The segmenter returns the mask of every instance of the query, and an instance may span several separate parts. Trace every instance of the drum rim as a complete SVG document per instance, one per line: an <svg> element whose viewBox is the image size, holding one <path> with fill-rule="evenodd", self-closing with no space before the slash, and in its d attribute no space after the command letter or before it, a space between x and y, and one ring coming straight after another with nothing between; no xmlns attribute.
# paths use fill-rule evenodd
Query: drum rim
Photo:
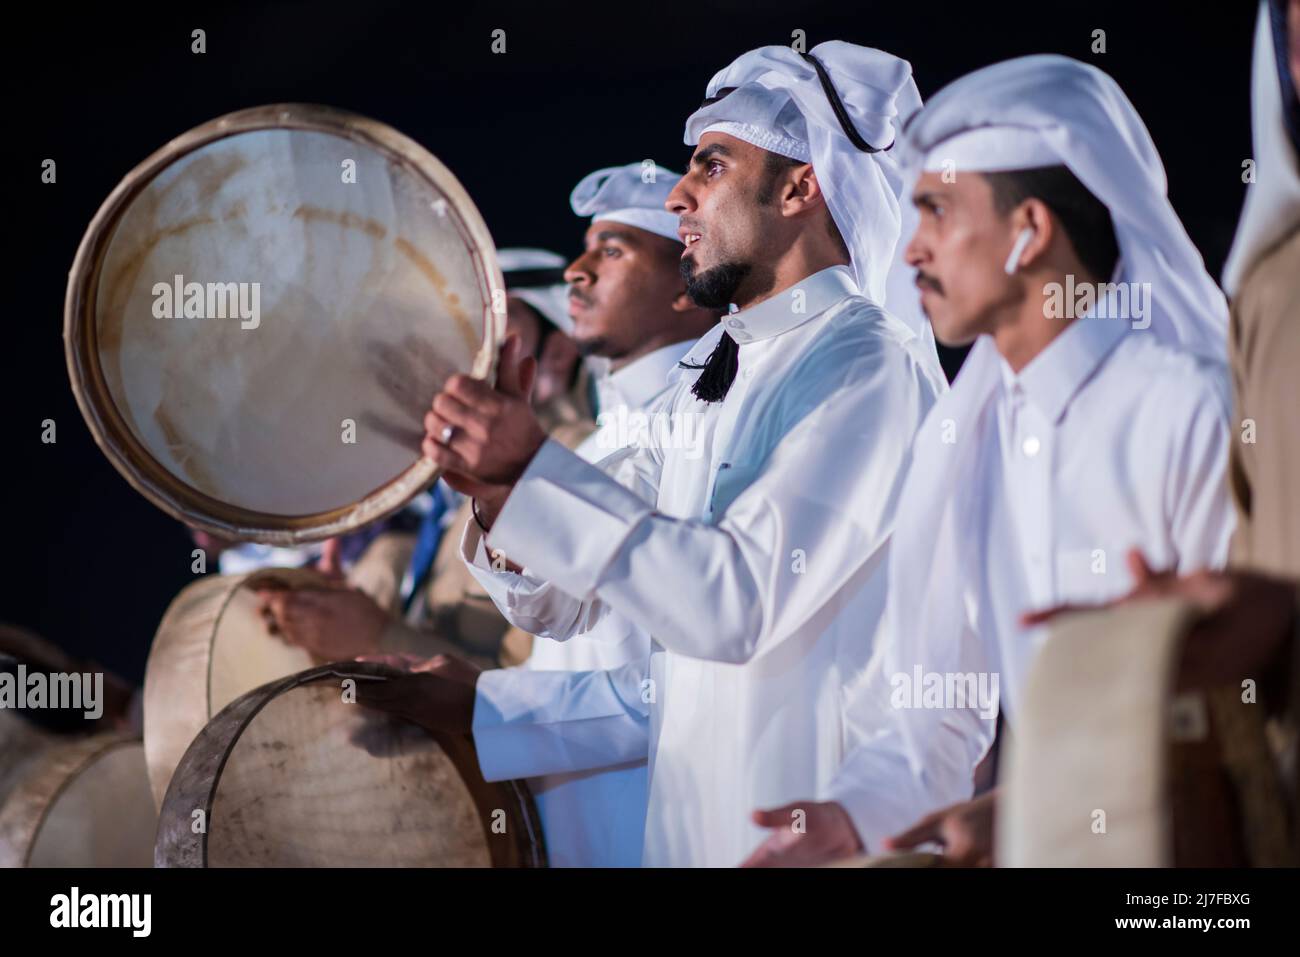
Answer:
<svg viewBox="0 0 1300 957"><path fill-rule="evenodd" d="M158 816L155 867L208 867L213 808L225 766L237 743L257 715L274 699L297 688L334 679L398 677L405 671L379 662L343 661L317 667L265 684L232 701L208 722L187 748L169 783ZM517 836L512 842L522 867L547 867L547 855L539 816L531 795L521 781L484 782L488 788L497 787L518 800L518 811L524 827L513 832L528 840L525 845ZM468 759L478 771L471 736L422 729L437 742L453 765L462 771L462 763ZM206 780L185 773L203 766L206 747L217 744L222 749ZM495 844L483 821L491 866L502 866L500 844ZM196 836L188 826L194 809L203 809L205 826ZM237 720L227 728L214 728L219 720L238 714ZM464 782L477 806L479 796L470 780ZM180 827L167 827L173 817L182 823ZM180 808L179 817L173 808Z"/></svg>
<svg viewBox="0 0 1300 957"><path fill-rule="evenodd" d="M211 142L258 130L302 130L331 134L356 141L389 156L429 184L448 200L448 210L473 259L486 302L482 319L483 341L469 374L483 380L494 374L498 346L504 334L505 314L493 310L494 292L505 288L493 241L480 213L454 174L423 146L384 123L337 108L313 104L280 103L235 111L199 125L164 145L127 173L98 209L81 240L70 271L64 306L64 352L74 397L96 444L128 483L163 512L181 523L226 538L290 547L343 534L395 512L436 479L439 470L424 455L392 479L353 502L331 510L299 515L280 515L245 509L205 494L176 477L133 435L109 392L100 367L95 310L100 276L112 235L131 202L171 163Z"/></svg>

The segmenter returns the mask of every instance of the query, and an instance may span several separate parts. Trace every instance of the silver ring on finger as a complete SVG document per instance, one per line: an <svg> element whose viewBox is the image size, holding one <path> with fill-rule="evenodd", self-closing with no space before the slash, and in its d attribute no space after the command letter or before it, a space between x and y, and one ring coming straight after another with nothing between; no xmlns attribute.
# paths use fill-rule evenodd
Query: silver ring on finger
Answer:
<svg viewBox="0 0 1300 957"><path fill-rule="evenodd" d="M451 425L445 425L441 431L439 440L440 444L447 446L451 440L455 431L455 427Z"/></svg>

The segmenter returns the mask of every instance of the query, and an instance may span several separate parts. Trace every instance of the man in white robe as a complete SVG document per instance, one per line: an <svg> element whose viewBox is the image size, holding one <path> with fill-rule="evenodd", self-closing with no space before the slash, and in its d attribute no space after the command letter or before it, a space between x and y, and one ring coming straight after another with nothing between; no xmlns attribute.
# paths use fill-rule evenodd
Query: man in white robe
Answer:
<svg viewBox="0 0 1300 957"><path fill-rule="evenodd" d="M646 440L653 422L646 413L670 387L669 375L696 340L717 323L717 312L697 307L687 296L677 265L683 246L677 234L677 218L663 208L678 175L658 166L636 163L594 171L575 187L570 202L576 214L590 218L583 252L566 267L573 339L583 354L604 359L605 371L596 378L598 428L573 451L585 461L596 462L627 444ZM540 816L551 866L636 866L640 863L646 804L646 762L644 757L610 767L532 777L527 781ZM578 672L611 669L648 658L651 639L645 630L611 618L593 627L579 642L536 638L525 667L486 671L476 680L476 697L488 702L530 699L539 680L532 672ZM512 740L482 733L474 741L482 770L492 780L509 771L513 759ZM540 680L544 690L554 686L550 675Z"/></svg>
<svg viewBox="0 0 1300 957"><path fill-rule="evenodd" d="M962 863L989 863L991 798L964 809L974 822L940 814L902 835L920 816L971 797L973 772L992 743L999 712L1014 733L1025 677L1044 633L1021 620L1026 612L1056 604L1105 600L1126 593L1142 570L1125 564L1127 550L1139 545L1159 567L1187 570L1224 564L1233 523L1224 477L1229 437L1226 367L1222 364L1227 307L1166 198L1163 167L1142 121L1117 85L1098 69L1063 57L1035 56L1000 63L966 76L939 93L907 128L904 147L921 223L907 250L938 339L954 345L977 340L951 391L935 406L918 434L895 535L884 636L872 665L850 695L850 729L857 746L819 804L809 799L755 814L775 831L749 864L816 864L836 857L946 840L954 823L963 836L949 856ZM802 832L789 827L796 808L805 814Z"/></svg>
<svg viewBox="0 0 1300 957"><path fill-rule="evenodd" d="M763 834L745 819L745 809L826 785L843 758L842 682L865 666L883 603L884 569L912 434L944 386L927 326L909 323L881 308L899 237L901 180L890 153L898 116L920 106L908 63L879 51L831 41L803 56L783 46L751 51L713 78L706 103L687 122L686 141L698 146L667 207L679 215L688 288L697 304L739 307L692 350L676 386L657 407L670 426L653 446L622 451L595 468L548 441L529 423L522 395L530 370L507 345L496 390L452 379L426 419L426 453L478 501L481 526L468 527L463 551L509 618L532 632L559 640L583 641L595 626L614 620L646 630L654 640L649 660L612 671L555 675L553 688L529 701L477 701L473 718L475 737L513 740L518 762L495 777L596 767L651 756L645 865L732 865L752 849ZM370 689L419 722L446 722L436 670L413 677L410 688Z"/></svg>

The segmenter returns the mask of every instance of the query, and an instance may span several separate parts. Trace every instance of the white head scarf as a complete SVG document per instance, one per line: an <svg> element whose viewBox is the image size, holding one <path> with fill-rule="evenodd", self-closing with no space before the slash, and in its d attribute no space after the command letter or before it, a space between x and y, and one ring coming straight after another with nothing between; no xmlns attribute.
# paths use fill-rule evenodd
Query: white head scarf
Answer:
<svg viewBox="0 0 1300 957"><path fill-rule="evenodd" d="M834 221L848 247L858 287L870 300L885 306L914 330L934 355L932 331L918 308L916 290L908 283L897 296L890 275L909 279L901 264L902 176L892 150L903 119L922 106L908 62L883 51L839 41L827 41L804 55L786 46L768 46L747 52L713 77L707 88L707 98L715 98L687 118L684 141L694 146L706 132L722 132L769 151L813 165Z"/></svg>
<svg viewBox="0 0 1300 957"><path fill-rule="evenodd" d="M566 335L572 332L573 322L568 312L567 285L561 276L568 262L560 254L544 249L518 247L498 250L498 260L504 276L508 295L521 299L539 312Z"/></svg>
<svg viewBox="0 0 1300 957"><path fill-rule="evenodd" d="M577 215L634 226L679 242L678 217L666 210L665 202L681 176L648 160L619 167L603 168L588 175L579 182L571 194L571 206Z"/></svg>
<svg viewBox="0 0 1300 957"><path fill-rule="evenodd" d="M1143 332L1197 353L1220 358L1226 349L1227 306L1166 197L1166 175L1152 140L1131 103L1110 76L1091 66L1053 54L1012 59L971 73L941 90L906 128L900 152L910 189L920 169L952 158L957 173L1064 165L1109 209L1116 231L1120 258L1115 281L1151 283L1151 326ZM892 545L888 603L892 634L883 647L886 672L908 672L917 664L930 671L955 671L965 619L962 583L971 564L985 490L976 481L976 452L983 444L1001 372L993 340L983 335L973 347L951 390L940 398L914 443L912 466L902 494ZM944 443L945 419L955 425L955 442Z"/></svg>
<svg viewBox="0 0 1300 957"><path fill-rule="evenodd" d="M1273 31L1267 4L1261 2L1256 28L1252 82L1252 133L1256 180L1247 189L1247 196L1235 239L1224 269L1223 284L1229 296L1235 296L1243 280L1260 255L1269 250L1300 223L1300 179L1296 151L1288 137L1283 118L1284 105Z"/></svg>

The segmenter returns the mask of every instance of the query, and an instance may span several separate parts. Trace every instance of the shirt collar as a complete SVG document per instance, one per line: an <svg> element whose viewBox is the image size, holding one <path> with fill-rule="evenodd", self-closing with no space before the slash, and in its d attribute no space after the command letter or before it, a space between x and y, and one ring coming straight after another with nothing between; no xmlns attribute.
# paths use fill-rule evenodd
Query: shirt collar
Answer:
<svg viewBox="0 0 1300 957"><path fill-rule="evenodd" d="M1086 316L1073 322L1016 375L1004 359L1000 362L1004 386L1009 391L1018 383L1031 401L1054 423L1060 420L1072 400L1127 332L1127 320Z"/></svg>
<svg viewBox="0 0 1300 957"><path fill-rule="evenodd" d="M663 347L636 359L617 371L597 379L599 411L605 411L620 405L636 408L644 407L667 387L669 374L691 347L692 342L688 340Z"/></svg>
<svg viewBox="0 0 1300 957"><path fill-rule="evenodd" d="M742 346L749 342L771 338L793 329L826 310L848 296L861 294L848 266L832 266L810 275L799 282L756 305L722 317L722 324L726 332Z"/></svg>

